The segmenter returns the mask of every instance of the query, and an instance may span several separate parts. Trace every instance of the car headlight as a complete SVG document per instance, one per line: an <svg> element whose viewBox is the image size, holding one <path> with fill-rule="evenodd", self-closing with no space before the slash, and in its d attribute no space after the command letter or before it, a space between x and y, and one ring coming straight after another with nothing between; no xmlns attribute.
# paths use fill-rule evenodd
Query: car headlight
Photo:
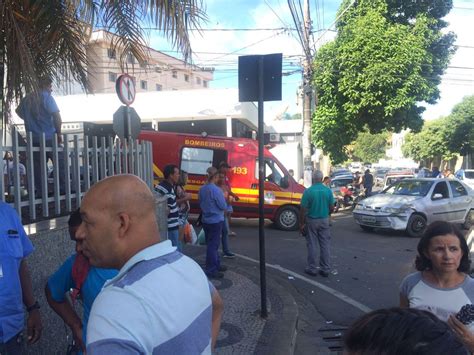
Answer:
<svg viewBox="0 0 474 355"><path fill-rule="evenodd" d="M386 207L382 208L382 211L388 213L397 214L401 214L403 213L412 207L411 205L403 205L397 208L393 207Z"/></svg>
<svg viewBox="0 0 474 355"><path fill-rule="evenodd" d="M400 212L404 211L399 208L390 207L386 207L382 209L383 212L390 213L402 213Z"/></svg>
<svg viewBox="0 0 474 355"><path fill-rule="evenodd" d="M362 204L358 203L355 208L355 210L362 210L364 207Z"/></svg>

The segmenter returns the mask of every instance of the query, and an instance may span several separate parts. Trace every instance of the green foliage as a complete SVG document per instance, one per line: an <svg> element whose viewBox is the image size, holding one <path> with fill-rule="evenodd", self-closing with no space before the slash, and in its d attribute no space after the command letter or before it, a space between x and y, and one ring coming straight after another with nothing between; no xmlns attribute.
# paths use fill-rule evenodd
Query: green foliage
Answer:
<svg viewBox="0 0 474 355"><path fill-rule="evenodd" d="M338 38L320 49L314 61L314 76L313 81L318 94L318 103L313 119L313 139L318 147L330 154L333 163L338 163L347 159L347 145L356 139L358 133L368 128L370 133L378 133L384 131L398 131L407 128L417 131L424 125L421 116L424 108L417 105L422 101L433 103L439 98L438 84L452 52L454 36L452 34L444 35L439 31L446 25L440 18L448 12L452 5L450 0L433 1L443 8L438 10L423 1L423 4L386 0L360 0L342 16L338 24ZM341 9L346 8L351 1L343 1Z"/></svg>
<svg viewBox="0 0 474 355"><path fill-rule="evenodd" d="M380 159L385 157L385 152L387 148L387 145L390 134L388 132L384 132L376 134L372 134L369 132L360 132L356 140L353 144L353 159L359 160L365 162L376 162Z"/></svg>
<svg viewBox="0 0 474 355"><path fill-rule="evenodd" d="M402 147L403 156L409 157L417 161L432 159L435 157L440 157L446 160L452 159L455 155L449 148L449 142L450 136L447 128L450 123L450 116L432 121L426 122L422 130L418 133L408 133L405 137L405 141Z"/></svg>
<svg viewBox="0 0 474 355"><path fill-rule="evenodd" d="M474 94L473 96L465 97L462 102L455 106L450 117L450 122L447 128L449 136L449 148L454 152L464 155L474 153Z"/></svg>
<svg viewBox="0 0 474 355"><path fill-rule="evenodd" d="M438 119L434 121L427 122L419 134L410 133L405 136L405 142L402 147L402 151L404 155L418 161L437 157L441 157L446 160L450 159L457 154L465 155L474 152L474 96L464 97L463 101L454 107L452 113L447 117Z"/></svg>

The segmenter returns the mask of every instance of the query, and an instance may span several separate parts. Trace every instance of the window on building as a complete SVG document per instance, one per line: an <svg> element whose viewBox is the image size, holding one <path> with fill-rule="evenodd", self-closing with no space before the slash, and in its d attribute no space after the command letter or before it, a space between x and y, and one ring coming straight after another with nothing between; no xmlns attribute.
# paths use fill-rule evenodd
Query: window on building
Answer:
<svg viewBox="0 0 474 355"><path fill-rule="evenodd" d="M201 78L200 77L196 77L196 81L197 85L201 85Z"/></svg>
<svg viewBox="0 0 474 355"><path fill-rule="evenodd" d="M140 81L140 86L142 90L147 90L147 81L143 80Z"/></svg>
<svg viewBox="0 0 474 355"><path fill-rule="evenodd" d="M189 82L189 75L187 74L184 75L184 80L187 82Z"/></svg>
<svg viewBox="0 0 474 355"><path fill-rule="evenodd" d="M156 84L156 91L162 91L162 85L160 84Z"/></svg>
<svg viewBox="0 0 474 355"><path fill-rule="evenodd" d="M135 63L135 59L132 53L128 53L127 58L127 63L133 64Z"/></svg>
<svg viewBox="0 0 474 355"><path fill-rule="evenodd" d="M108 48L107 51L108 58L112 59L116 59L116 50L112 48Z"/></svg>
<svg viewBox="0 0 474 355"><path fill-rule="evenodd" d="M108 73L109 77L109 81L111 82L115 82L117 79L117 74L112 72L110 72Z"/></svg>
<svg viewBox="0 0 474 355"><path fill-rule="evenodd" d="M177 71L173 70L172 72L172 76L173 78L177 78L178 76L178 75Z"/></svg>
<svg viewBox="0 0 474 355"><path fill-rule="evenodd" d="M146 61L143 61L140 65L140 67L145 69L147 68L149 64L148 61L144 60Z"/></svg>
<svg viewBox="0 0 474 355"><path fill-rule="evenodd" d="M203 81L203 87L207 88L208 86L208 81L204 80Z"/></svg>
<svg viewBox="0 0 474 355"><path fill-rule="evenodd" d="M172 88L172 91L178 91L178 89L176 88Z"/></svg>

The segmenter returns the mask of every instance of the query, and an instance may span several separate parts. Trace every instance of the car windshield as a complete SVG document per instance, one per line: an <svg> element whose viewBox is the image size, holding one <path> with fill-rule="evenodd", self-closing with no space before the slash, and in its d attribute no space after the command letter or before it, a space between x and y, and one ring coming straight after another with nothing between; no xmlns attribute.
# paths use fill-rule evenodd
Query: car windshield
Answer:
<svg viewBox="0 0 474 355"><path fill-rule="evenodd" d="M401 180L388 187L383 193L394 195L422 196L426 196L428 193L434 181L410 180Z"/></svg>
<svg viewBox="0 0 474 355"><path fill-rule="evenodd" d="M470 179L474 179L474 171L465 171L465 178Z"/></svg>

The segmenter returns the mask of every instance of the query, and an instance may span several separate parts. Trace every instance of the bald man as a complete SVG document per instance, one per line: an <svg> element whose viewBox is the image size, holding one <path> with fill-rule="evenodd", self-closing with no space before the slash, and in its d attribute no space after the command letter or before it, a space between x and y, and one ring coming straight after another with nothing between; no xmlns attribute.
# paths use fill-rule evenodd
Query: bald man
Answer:
<svg viewBox="0 0 474 355"><path fill-rule="evenodd" d="M97 183L86 193L81 206L82 223L76 234L78 247L94 267L121 269L117 276L107 282L93 304L87 330L87 354L171 354L210 354L218 334L223 307L221 298L213 285L209 283L202 269L191 259L178 252L169 240L161 242L155 215L155 201L149 188L141 179L133 175L120 175L107 178Z"/></svg>

